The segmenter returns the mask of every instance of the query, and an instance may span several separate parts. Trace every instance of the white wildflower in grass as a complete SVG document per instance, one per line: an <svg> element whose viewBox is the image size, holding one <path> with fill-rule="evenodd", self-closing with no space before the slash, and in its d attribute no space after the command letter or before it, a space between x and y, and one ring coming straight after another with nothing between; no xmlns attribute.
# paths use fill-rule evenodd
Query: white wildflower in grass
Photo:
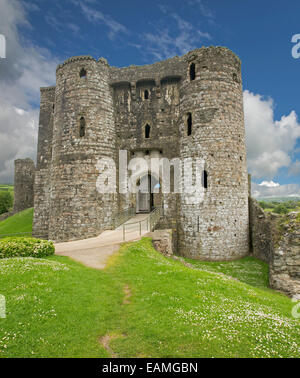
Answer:
<svg viewBox="0 0 300 378"><path fill-rule="evenodd" d="M286 297L267 288L265 278L267 273L266 266L252 259L227 263L212 264L198 261L190 267L185 264L187 260L166 258L154 250L150 239L144 239L138 242L123 245L113 265L102 271L87 268L66 258L56 256L48 258L16 258L0 260L0 287L7 300L7 318L0 325L0 357L33 357L54 357L107 357L107 353L97 341L99 337L110 332L121 336L111 346L115 353L124 357L300 357L300 320L292 318L291 309L294 304ZM123 288L126 282L131 290L130 304L123 305Z"/></svg>
<svg viewBox="0 0 300 378"><path fill-rule="evenodd" d="M53 271L66 271L70 269L67 265L59 262L50 260L42 259L36 259L32 257L26 257L22 258L18 257L15 258L0 259L0 274L6 275L4 274L10 275L12 271L19 274L23 274L27 272L36 270L38 267L49 268Z"/></svg>

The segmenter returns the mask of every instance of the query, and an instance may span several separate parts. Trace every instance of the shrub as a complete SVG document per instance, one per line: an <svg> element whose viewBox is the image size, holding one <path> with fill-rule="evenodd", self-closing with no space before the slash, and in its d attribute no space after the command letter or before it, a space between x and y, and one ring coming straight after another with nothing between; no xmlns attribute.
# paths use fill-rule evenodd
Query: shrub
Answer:
<svg viewBox="0 0 300 378"><path fill-rule="evenodd" d="M262 209L266 209L268 207L267 203L263 201L259 201L259 205L260 205Z"/></svg>
<svg viewBox="0 0 300 378"><path fill-rule="evenodd" d="M8 191L0 191L0 215L4 213L9 211L13 205L13 198L12 194Z"/></svg>
<svg viewBox="0 0 300 378"><path fill-rule="evenodd" d="M286 214L288 213L288 209L282 204L277 204L279 205L276 205L273 211L278 214Z"/></svg>
<svg viewBox="0 0 300 378"><path fill-rule="evenodd" d="M53 242L45 240L38 239L30 237L10 237L8 238L0 239L0 258L21 257L36 257L38 258L53 255L55 251L55 248Z"/></svg>

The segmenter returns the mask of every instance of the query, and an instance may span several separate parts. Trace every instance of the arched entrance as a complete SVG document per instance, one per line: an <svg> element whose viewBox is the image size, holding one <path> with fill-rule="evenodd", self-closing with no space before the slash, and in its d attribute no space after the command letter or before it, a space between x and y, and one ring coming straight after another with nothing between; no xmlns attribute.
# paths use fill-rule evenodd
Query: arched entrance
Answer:
<svg viewBox="0 0 300 378"><path fill-rule="evenodd" d="M154 208L154 193L159 191L160 186L159 182L155 177L150 175L151 174L147 174L145 175L139 179L137 184L138 188L136 202L136 212L139 213L146 213L151 212Z"/></svg>

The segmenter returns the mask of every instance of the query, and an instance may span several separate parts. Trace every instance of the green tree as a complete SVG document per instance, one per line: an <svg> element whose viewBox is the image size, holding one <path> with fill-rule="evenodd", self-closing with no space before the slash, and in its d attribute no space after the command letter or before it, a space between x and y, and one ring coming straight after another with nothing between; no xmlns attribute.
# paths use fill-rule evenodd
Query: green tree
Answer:
<svg viewBox="0 0 300 378"><path fill-rule="evenodd" d="M13 197L11 193L7 191L0 191L0 214L2 214L9 211L13 205Z"/></svg>
<svg viewBox="0 0 300 378"><path fill-rule="evenodd" d="M284 204L279 204L275 206L273 211L278 214L286 214L288 213L288 209L286 208Z"/></svg>
<svg viewBox="0 0 300 378"><path fill-rule="evenodd" d="M259 202L259 203L261 207L261 208L266 209L268 206L266 202L262 201Z"/></svg>

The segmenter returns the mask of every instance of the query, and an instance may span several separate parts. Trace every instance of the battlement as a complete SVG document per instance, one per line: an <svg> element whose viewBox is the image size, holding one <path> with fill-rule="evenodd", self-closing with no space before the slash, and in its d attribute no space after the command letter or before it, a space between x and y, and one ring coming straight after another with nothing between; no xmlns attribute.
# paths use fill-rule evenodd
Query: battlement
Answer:
<svg viewBox="0 0 300 378"><path fill-rule="evenodd" d="M96 62L96 59L89 55L85 55L81 56L76 56L69 58L62 63L57 66L56 71L57 71L61 68L68 64L72 63L76 63L78 62L83 63L81 62L91 61Z"/></svg>
<svg viewBox="0 0 300 378"><path fill-rule="evenodd" d="M57 66L57 71L69 64L74 63L78 63L78 67L84 68L84 63L92 62L106 66L109 70L110 84L114 86L120 82L136 83L142 80L154 80L158 86L165 77L174 76L183 76L186 72L186 65L196 60L200 65L201 64L197 71L206 70L227 70L230 64L236 67L237 72L240 72L241 62L238 56L229 49L225 47L217 47L211 46L209 47L203 47L195 49L180 57L176 56L165 60L146 65L131 65L127 67L118 67L110 66L105 58L102 57L97 60L90 55L76 56L69 58L61 64Z"/></svg>

